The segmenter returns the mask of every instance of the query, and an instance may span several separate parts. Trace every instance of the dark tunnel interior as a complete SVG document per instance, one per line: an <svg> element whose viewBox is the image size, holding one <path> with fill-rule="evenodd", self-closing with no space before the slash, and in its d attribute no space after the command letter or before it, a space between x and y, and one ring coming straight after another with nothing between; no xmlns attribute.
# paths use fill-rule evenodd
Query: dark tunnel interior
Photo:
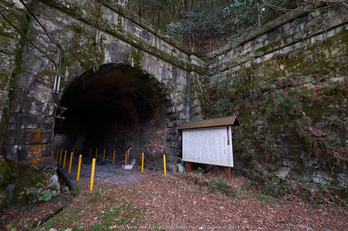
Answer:
<svg viewBox="0 0 348 231"><path fill-rule="evenodd" d="M98 159L102 158L103 151L105 148L106 161L112 161L113 152L115 149L116 157L116 161L120 162L124 161L125 152L128 147L132 146L130 153L130 161L135 160L138 165L143 151L149 160L154 160L158 157L162 156L165 143L165 136L168 119L166 117L165 111L166 103L165 98L158 87L158 82L147 74L135 68L119 64L108 64L100 67L97 72L90 70L70 83L63 93L60 106L68 108L63 114L64 120L56 119L55 124L55 147L60 148L70 149L74 147L77 154L89 155L91 147L92 149L92 157L96 156L96 148L98 148Z"/></svg>

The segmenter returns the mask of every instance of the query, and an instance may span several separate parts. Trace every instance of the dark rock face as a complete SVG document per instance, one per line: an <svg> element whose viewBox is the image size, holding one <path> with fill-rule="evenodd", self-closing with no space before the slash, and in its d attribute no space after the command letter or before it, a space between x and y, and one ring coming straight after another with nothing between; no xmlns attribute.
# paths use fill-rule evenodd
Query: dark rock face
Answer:
<svg viewBox="0 0 348 231"><path fill-rule="evenodd" d="M5 189L9 181L11 175L10 170L10 169L8 166L8 164L4 158L0 155L0 210L5 206L8 194L6 190Z"/></svg>

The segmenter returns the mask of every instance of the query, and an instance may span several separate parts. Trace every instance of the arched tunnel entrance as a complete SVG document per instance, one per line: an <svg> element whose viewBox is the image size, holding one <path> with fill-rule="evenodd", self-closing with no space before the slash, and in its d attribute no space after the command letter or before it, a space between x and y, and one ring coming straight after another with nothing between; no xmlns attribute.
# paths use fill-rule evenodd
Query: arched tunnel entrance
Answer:
<svg viewBox="0 0 348 231"><path fill-rule="evenodd" d="M103 159L103 151L105 148L106 158L107 161L112 161L114 149L116 154L116 161L124 161L125 152L128 147L133 146L130 154L130 160L135 159L139 166L141 159L141 153L144 151L149 164L146 168L153 169L160 168L161 159L164 152L166 140L168 117L165 112L169 104L158 81L153 77L144 72L133 67L121 64L107 64L100 67L98 71L90 70L78 77L65 88L61 100L61 106L68 108L62 115L65 119L56 119L55 124L55 147L60 148L65 143L65 149L75 148L75 153L80 154L89 155L91 147L92 149L92 156L94 156L98 147L98 159Z"/></svg>

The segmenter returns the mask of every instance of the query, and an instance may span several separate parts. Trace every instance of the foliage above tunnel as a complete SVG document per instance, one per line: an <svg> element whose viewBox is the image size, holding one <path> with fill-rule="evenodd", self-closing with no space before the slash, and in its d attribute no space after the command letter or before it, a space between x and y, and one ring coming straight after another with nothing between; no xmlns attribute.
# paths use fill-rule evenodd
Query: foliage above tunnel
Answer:
<svg viewBox="0 0 348 231"><path fill-rule="evenodd" d="M285 0L281 1L271 0L204 0L199 1L189 0L147 0L143 1L135 0L129 0L126 4L125 8L133 12L137 12L138 16L148 21L158 29L165 31L170 35L175 37L181 40L192 49L204 52L209 52L219 47L223 44L236 39L245 34L257 32L266 23L296 8L302 8L307 7L319 9L327 7L329 5L343 5L342 1L337 1L333 4L328 1L311 0L313 1L301 0L294 1L292 0Z"/></svg>

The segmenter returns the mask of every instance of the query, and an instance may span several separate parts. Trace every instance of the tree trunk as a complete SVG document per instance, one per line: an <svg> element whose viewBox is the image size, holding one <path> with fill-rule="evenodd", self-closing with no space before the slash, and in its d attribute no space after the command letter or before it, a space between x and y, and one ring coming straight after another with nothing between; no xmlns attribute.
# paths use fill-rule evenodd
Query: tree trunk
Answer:
<svg viewBox="0 0 348 231"><path fill-rule="evenodd" d="M138 15L141 19L142 18L142 14L141 10L140 3L141 0L137 0L138 8Z"/></svg>
<svg viewBox="0 0 348 231"><path fill-rule="evenodd" d="M158 15L157 26L158 30L160 27L160 13L161 13L159 9L158 11Z"/></svg>

